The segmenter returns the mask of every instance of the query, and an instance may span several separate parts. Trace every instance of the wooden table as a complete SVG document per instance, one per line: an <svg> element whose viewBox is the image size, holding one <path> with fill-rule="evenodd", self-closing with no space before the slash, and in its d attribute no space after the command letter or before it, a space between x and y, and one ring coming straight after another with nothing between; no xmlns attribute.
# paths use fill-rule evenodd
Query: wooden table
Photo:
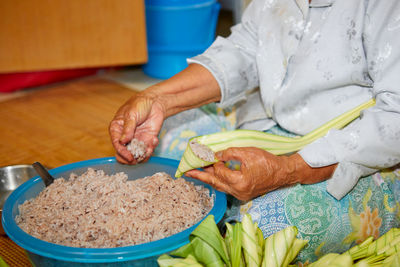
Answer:
<svg viewBox="0 0 400 267"><path fill-rule="evenodd" d="M20 164L31 164L37 161L50 168L84 160L103 157L114 156L114 151L108 133L108 125L117 110L135 91L124 87L116 83L95 76L92 77L38 89L25 91L14 97L0 101L0 119L1 123L0 138L1 142L0 151L0 166Z"/></svg>

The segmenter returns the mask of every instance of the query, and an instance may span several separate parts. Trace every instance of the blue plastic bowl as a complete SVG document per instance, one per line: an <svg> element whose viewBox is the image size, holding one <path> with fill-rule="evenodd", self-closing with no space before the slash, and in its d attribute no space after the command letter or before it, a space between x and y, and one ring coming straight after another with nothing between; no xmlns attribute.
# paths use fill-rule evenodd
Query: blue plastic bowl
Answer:
<svg viewBox="0 0 400 267"><path fill-rule="evenodd" d="M192 57L201 53L212 44L215 38L216 27L220 8L220 4L215 0L146 0L146 22L148 57L148 62L143 66L143 70L147 75L158 78L165 79L170 77L187 67L186 59Z"/></svg>
<svg viewBox="0 0 400 267"><path fill-rule="evenodd" d="M156 260L161 254L170 252L188 243L190 233L197 227L199 223L181 232L169 237L155 241L138 245L114 248L78 248L59 245L40 240L28 234L18 227L14 219L19 212L17 207L28 199L36 197L43 189L44 185L40 177L36 176L20 186L8 197L3 208L2 221L5 232L16 244L25 249L33 264L40 267L45 266L133 266L137 267L158 266ZM173 176L175 172L179 162L175 160L155 157L151 158L148 162L133 166L120 164L116 161L114 157L109 158L103 158L84 161L62 166L49 171L56 178L63 177L67 179L72 172L79 175L85 172L88 167L104 170L106 174L113 174L119 172L124 172L129 175L129 179L136 179L151 175L157 172L163 171ZM191 179L186 177L186 179L199 185L203 185L209 189L214 198L215 203L209 214L213 214L217 222L221 221L226 209L226 195L197 180Z"/></svg>

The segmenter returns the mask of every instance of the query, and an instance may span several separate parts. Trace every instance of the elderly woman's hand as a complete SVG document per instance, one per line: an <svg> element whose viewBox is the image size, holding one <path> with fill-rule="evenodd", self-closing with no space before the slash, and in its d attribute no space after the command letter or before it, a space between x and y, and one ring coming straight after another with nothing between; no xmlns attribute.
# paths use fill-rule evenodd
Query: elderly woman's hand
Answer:
<svg viewBox="0 0 400 267"><path fill-rule="evenodd" d="M159 141L157 137L159 133L164 120L168 117L176 114L180 112L214 102L219 101L221 97L219 86L217 81L211 73L204 67L198 64L190 64L186 69L170 78L152 86L132 97L123 105L119 109L108 127L112 143L116 151L116 157L119 162L127 164L136 164L137 160L133 156L128 150L126 146L134 137L147 145L146 160L150 157Z"/></svg>
<svg viewBox="0 0 400 267"><path fill-rule="evenodd" d="M158 145L158 139L157 137L165 117L165 109L163 105L154 94L148 93L140 93L130 98L124 105L119 108L109 126L109 131L112 143L116 151L116 157L119 162L127 164L137 164L136 160L131 153L127 150L126 145L128 143L134 138L135 138L145 143L147 148L146 155L146 159L148 159L157 145Z"/></svg>
<svg viewBox="0 0 400 267"><path fill-rule="evenodd" d="M276 156L259 148L251 147L243 148L232 148L216 153L219 162L210 167L205 168L205 172L197 170L187 171L186 176L195 178L211 185L216 189L232 195L240 200L249 200L256 197L278 188L291 185L297 183L315 183L326 179L330 177L334 171L335 165L321 168L311 168L304 161L298 153L290 156ZM228 161L240 161L240 170L232 170L224 164Z"/></svg>

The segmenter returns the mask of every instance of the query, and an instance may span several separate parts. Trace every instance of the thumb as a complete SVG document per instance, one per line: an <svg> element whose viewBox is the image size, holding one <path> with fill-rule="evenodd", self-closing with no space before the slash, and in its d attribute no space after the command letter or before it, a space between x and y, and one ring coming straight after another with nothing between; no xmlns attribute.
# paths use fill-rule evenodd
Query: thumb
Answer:
<svg viewBox="0 0 400 267"><path fill-rule="evenodd" d="M120 140L121 143L124 144L128 143L129 141L133 139L136 127L136 120L129 117L125 117L124 120L123 128L122 133Z"/></svg>

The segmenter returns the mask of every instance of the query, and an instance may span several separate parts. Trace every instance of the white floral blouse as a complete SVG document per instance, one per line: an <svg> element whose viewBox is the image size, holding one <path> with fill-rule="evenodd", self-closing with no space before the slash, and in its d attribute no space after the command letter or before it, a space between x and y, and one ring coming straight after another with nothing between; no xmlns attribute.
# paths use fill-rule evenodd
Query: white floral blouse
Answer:
<svg viewBox="0 0 400 267"><path fill-rule="evenodd" d="M299 152L304 159L310 166L317 167L338 163L335 173L327 184L327 191L339 200L352 189L361 177L373 173L380 169L396 165L400 162L400 0L313 0L310 5L307 0L253 0L245 11L241 23L232 28L232 34L227 38L218 37L211 47L202 54L188 60L188 62L201 64L211 71L220 85L222 98L219 104L222 108L238 103L238 127L265 130L277 124L290 132L303 135L320 126L331 119L363 103L372 98L376 98L376 105L364 111L361 117L342 130L332 130L325 136L310 144ZM258 86L260 91L254 91Z"/></svg>

